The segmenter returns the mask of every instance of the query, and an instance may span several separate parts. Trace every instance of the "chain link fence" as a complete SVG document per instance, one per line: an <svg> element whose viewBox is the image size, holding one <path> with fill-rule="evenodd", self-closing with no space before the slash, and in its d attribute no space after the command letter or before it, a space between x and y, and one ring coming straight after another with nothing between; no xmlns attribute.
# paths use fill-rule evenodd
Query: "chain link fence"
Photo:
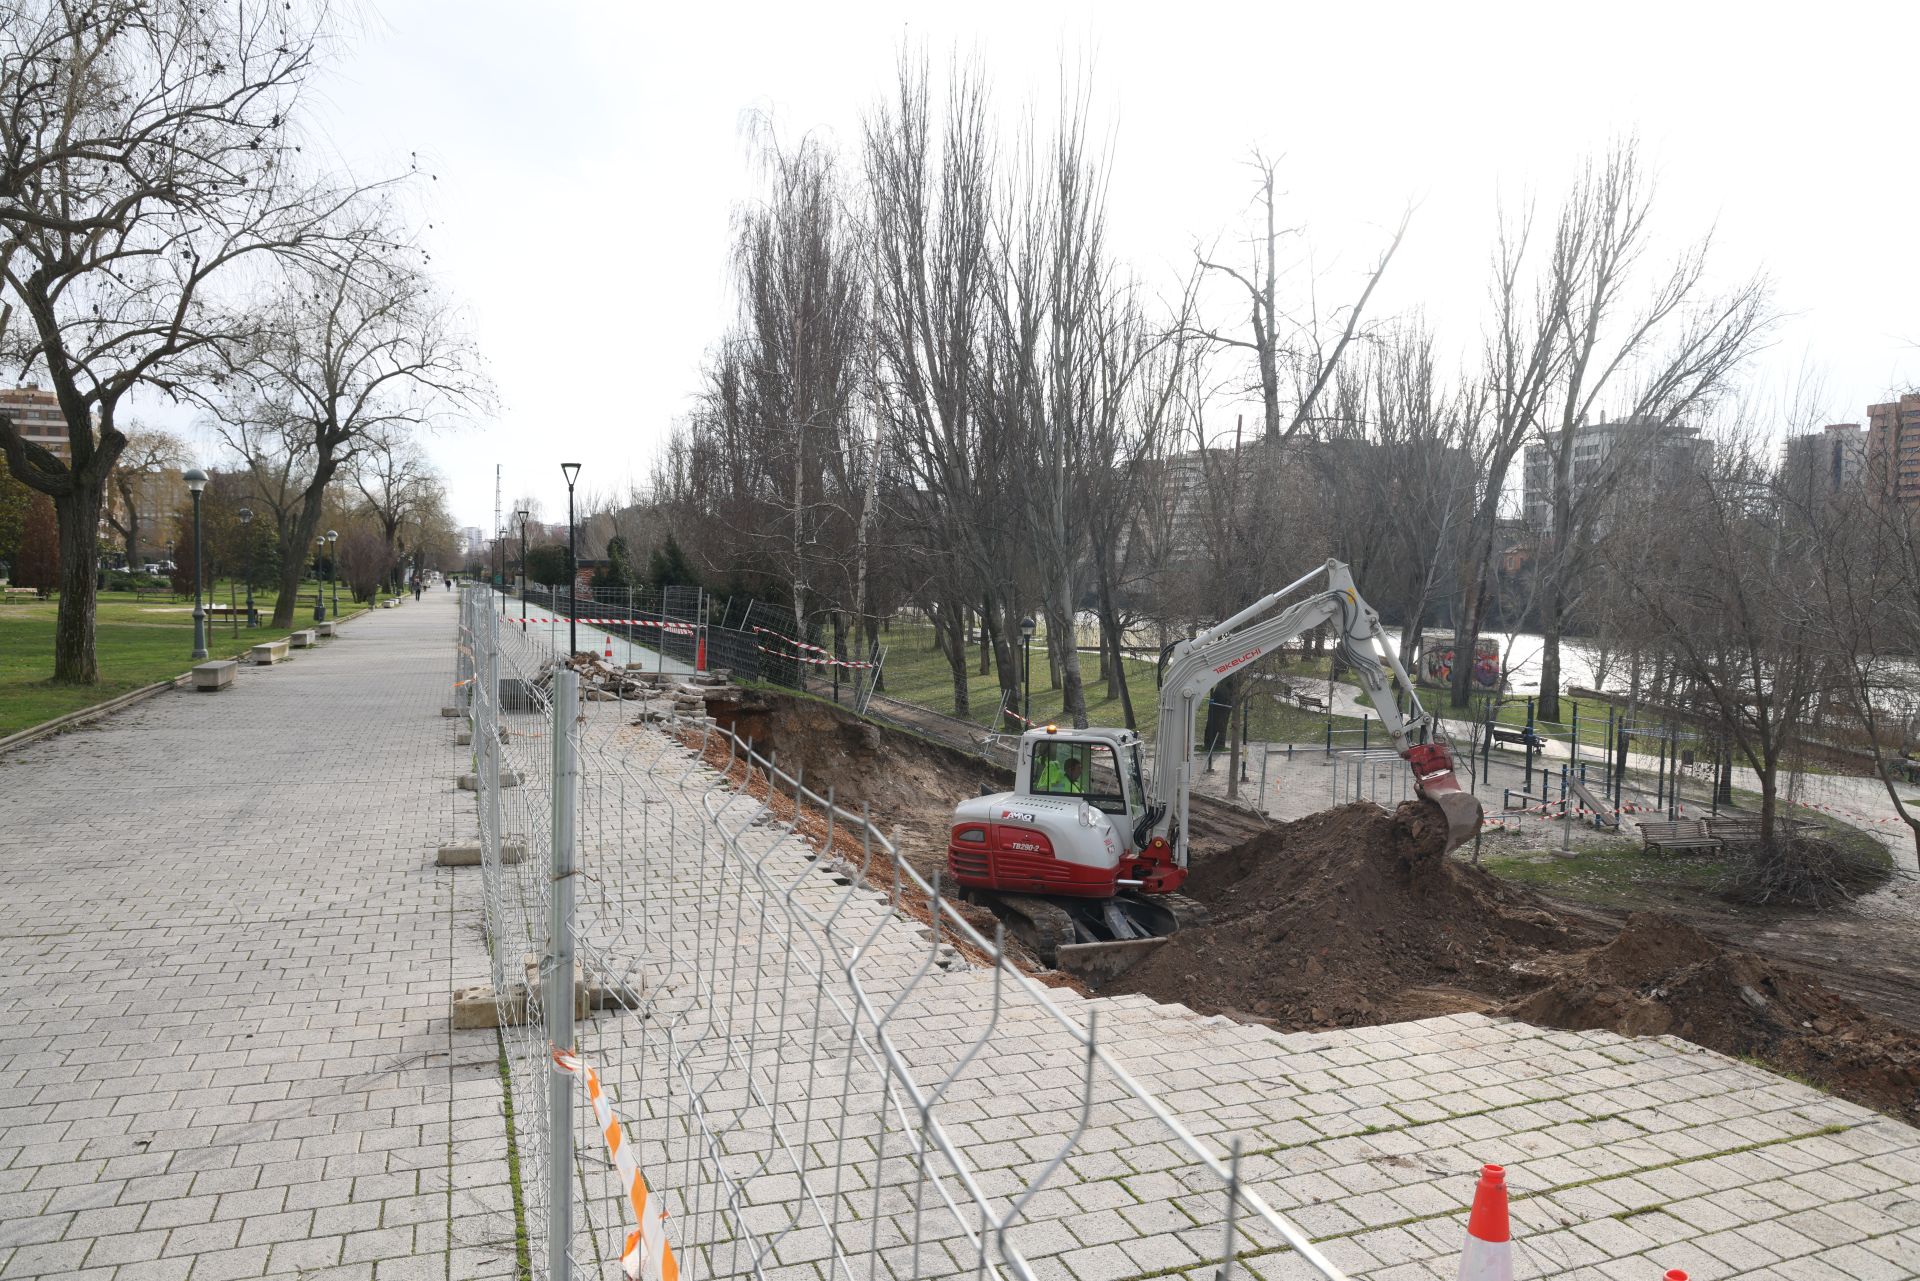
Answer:
<svg viewBox="0 0 1920 1281"><path fill-rule="evenodd" d="M1049 1278L1060 1274L1059 1243L1093 1189L1128 1172L1162 1192L1137 1229L1165 1265L1136 1275L1241 1276L1244 1255L1262 1255L1264 1273L1337 1278L1342 1274L1241 1176L1241 1147L1198 1137L1127 1066L1149 1060L1116 1008L1043 985L1009 958L998 932L919 873L869 820L706 716L639 725L622 702L583 701L549 646L502 623L493 593L473 587L463 599L461 648L475 752L489 941L529 1262L534 1278L608 1277ZM621 1133L616 1139L575 1088L588 1072Z"/></svg>

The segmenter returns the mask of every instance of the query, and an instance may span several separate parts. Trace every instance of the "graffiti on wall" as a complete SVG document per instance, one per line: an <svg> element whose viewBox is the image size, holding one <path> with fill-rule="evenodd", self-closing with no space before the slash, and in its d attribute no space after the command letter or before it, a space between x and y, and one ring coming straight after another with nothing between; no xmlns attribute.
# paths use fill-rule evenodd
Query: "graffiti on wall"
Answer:
<svg viewBox="0 0 1920 1281"><path fill-rule="evenodd" d="M1450 639L1440 638L1422 646L1421 675L1426 682L1443 685L1452 681L1457 649ZM1497 643L1483 638L1474 659L1471 681L1474 690L1497 691L1500 685L1500 661Z"/></svg>

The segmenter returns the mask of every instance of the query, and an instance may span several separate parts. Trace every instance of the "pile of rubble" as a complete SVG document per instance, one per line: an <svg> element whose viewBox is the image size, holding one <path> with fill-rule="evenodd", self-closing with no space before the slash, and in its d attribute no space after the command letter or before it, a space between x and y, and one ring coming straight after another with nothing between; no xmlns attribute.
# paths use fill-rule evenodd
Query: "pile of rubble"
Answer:
<svg viewBox="0 0 1920 1281"><path fill-rule="evenodd" d="M590 653L579 653L564 661L579 675L583 699L590 701L617 701L636 704L636 724L709 716L713 702L738 703L742 690L730 682L730 672L718 671L687 674L666 674L644 670L645 664L620 665ZM556 665L541 674L539 685L549 688Z"/></svg>

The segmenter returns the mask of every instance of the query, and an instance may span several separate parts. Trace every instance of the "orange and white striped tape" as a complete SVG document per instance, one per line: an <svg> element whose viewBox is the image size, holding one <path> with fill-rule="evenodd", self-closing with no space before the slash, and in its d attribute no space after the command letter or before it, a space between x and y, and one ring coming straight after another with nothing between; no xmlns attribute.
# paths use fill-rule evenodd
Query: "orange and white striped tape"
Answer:
<svg viewBox="0 0 1920 1281"><path fill-rule="evenodd" d="M555 1047L552 1056L556 1069L582 1078L620 1181L625 1185L638 1228L628 1236L621 1257L623 1270L632 1281L678 1281L678 1267L664 1228L665 1208L650 1193L619 1122L613 1113L596 1073L573 1054Z"/></svg>

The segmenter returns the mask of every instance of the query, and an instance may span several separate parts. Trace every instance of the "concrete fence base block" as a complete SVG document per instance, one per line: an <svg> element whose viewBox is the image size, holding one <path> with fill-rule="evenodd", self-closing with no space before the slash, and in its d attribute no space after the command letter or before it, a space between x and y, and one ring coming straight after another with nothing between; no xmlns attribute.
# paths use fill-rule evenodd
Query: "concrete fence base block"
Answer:
<svg viewBox="0 0 1920 1281"><path fill-rule="evenodd" d="M460 716L460 708L453 706L443 706L440 710L441 717L450 719Z"/></svg>
<svg viewBox="0 0 1920 1281"><path fill-rule="evenodd" d="M482 845L475 843L458 843L438 846L435 864L446 867L468 867L481 865L483 858ZM522 843L510 841L503 844L501 851L502 864L517 864L525 858L525 847Z"/></svg>
<svg viewBox="0 0 1920 1281"><path fill-rule="evenodd" d="M503 1025L502 1013L508 1026L527 1023L527 997L525 989L517 989L507 997L505 1011L490 984L454 990L452 994L452 1027L457 1030L498 1028Z"/></svg>
<svg viewBox="0 0 1920 1281"><path fill-rule="evenodd" d="M461 730L456 732L456 746L466 746L472 744L472 734L471 730Z"/></svg>
<svg viewBox="0 0 1920 1281"><path fill-rule="evenodd" d="M523 779L514 771L502 771L499 775L499 785L503 788L515 788L521 786ZM476 773L468 773L458 776L458 786L460 790L477 791L478 777Z"/></svg>

